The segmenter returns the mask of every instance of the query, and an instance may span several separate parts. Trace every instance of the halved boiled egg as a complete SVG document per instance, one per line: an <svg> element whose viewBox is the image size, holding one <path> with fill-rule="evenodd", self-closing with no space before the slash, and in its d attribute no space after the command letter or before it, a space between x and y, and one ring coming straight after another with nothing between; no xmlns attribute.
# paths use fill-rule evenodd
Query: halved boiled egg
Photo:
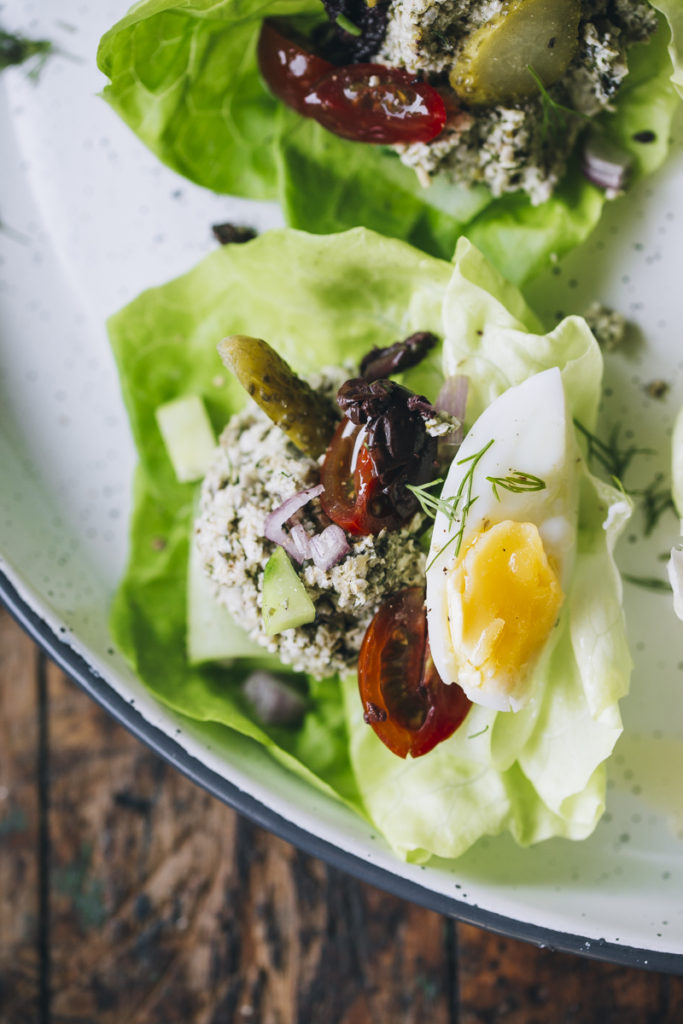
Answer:
<svg viewBox="0 0 683 1024"><path fill-rule="evenodd" d="M576 542L578 507L577 466L579 455L567 409L560 371L553 367L504 392L485 411L470 430L450 468L442 490L428 558L426 593L429 643L436 668L445 683L458 683L472 701L502 711L521 709L531 696L533 670L553 634L571 574Z"/></svg>

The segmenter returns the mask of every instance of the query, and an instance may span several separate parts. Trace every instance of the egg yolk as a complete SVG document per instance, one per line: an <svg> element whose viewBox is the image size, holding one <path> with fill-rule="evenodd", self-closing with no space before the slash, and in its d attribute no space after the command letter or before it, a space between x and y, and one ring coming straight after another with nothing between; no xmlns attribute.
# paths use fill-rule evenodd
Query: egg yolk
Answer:
<svg viewBox="0 0 683 1024"><path fill-rule="evenodd" d="M448 598L452 637L464 651L470 666L481 671L482 677L496 676L500 681L507 680L511 688L542 648L554 625L564 597L557 576L549 561L536 525L526 522L503 521L474 536L464 546L448 579Z"/></svg>

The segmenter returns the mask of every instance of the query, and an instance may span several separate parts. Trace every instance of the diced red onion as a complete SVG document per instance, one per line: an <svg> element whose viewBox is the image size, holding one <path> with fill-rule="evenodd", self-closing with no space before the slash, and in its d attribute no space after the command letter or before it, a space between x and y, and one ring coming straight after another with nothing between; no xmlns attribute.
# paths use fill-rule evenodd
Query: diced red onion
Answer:
<svg viewBox="0 0 683 1024"><path fill-rule="evenodd" d="M296 552L295 556L300 563L311 557L311 549L310 540L305 528L301 523L297 523L290 529L290 538L292 546Z"/></svg>
<svg viewBox="0 0 683 1024"><path fill-rule="evenodd" d="M287 681L264 670L256 670L250 674L244 682L242 688L245 697L262 723L268 725L294 725L300 722L306 710L306 701Z"/></svg>
<svg viewBox="0 0 683 1024"><path fill-rule="evenodd" d="M343 530L335 524L331 524L318 534L309 536L301 523L295 524L288 533L283 528L284 524L301 508L324 490L323 485L319 484L300 492L287 500L269 514L264 525L264 534L266 538L279 545L299 564L311 557L318 567L325 571L338 562L347 554L350 548Z"/></svg>
<svg viewBox="0 0 683 1024"><path fill-rule="evenodd" d="M462 443L464 435L464 423L469 383L468 376L457 374L448 377L445 381L440 390L435 403L435 408L439 411L446 413L458 420L460 424L458 428L438 438L438 457L441 465L446 466L450 464Z"/></svg>
<svg viewBox="0 0 683 1024"><path fill-rule="evenodd" d="M291 557L301 563L304 559L298 556L296 544L292 542L291 535L283 530L283 526L297 511L324 490L322 483L301 491L288 499L269 514L265 521L263 533L266 538L283 547Z"/></svg>
<svg viewBox="0 0 683 1024"><path fill-rule="evenodd" d="M434 404L436 409L464 422L467 400L469 379L466 375L456 374L445 379Z"/></svg>
<svg viewBox="0 0 683 1024"><path fill-rule="evenodd" d="M330 524L320 533L309 538L312 558L317 567L325 571L343 559L350 549L343 529L336 524Z"/></svg>
<svg viewBox="0 0 683 1024"><path fill-rule="evenodd" d="M619 192L626 186L633 164L633 158L630 153L602 135L592 134L587 139L584 147L582 168L584 176L595 185L609 192Z"/></svg>

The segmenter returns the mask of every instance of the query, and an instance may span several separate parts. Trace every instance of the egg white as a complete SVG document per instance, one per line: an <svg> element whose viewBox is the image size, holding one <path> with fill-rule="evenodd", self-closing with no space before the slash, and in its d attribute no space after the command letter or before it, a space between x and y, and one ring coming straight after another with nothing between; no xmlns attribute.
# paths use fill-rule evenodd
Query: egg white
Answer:
<svg viewBox="0 0 683 1024"><path fill-rule="evenodd" d="M458 549L464 552L473 536L507 520L535 525L547 556L565 593L571 575L575 551L578 510L577 464L579 459L559 369L553 367L504 392L483 413L470 430L449 469L440 497L446 500L456 495L472 464L469 460L492 441L473 471L470 509L463 514L464 494L453 521L441 510L436 515L427 566L426 591L429 642L435 666L444 683L458 682L472 701L500 711L518 710L529 700L532 665L520 666L515 678L500 678L487 667L484 671L477 663L476 651L466 649L459 634L458 608L449 603L449 576L456 562ZM505 478L516 471L536 476L546 484L541 490L516 493L499 486L495 489L487 477ZM464 514L465 520L460 546L456 539Z"/></svg>

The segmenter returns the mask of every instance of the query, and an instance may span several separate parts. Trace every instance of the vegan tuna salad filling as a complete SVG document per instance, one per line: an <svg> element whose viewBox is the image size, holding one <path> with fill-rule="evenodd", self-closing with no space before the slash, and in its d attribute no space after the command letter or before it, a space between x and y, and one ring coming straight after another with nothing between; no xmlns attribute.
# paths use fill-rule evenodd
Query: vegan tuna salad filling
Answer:
<svg viewBox="0 0 683 1024"><path fill-rule="evenodd" d="M540 80L531 96L517 102L479 106L465 103L449 114L443 131L431 142L397 146L403 162L414 168L425 185L437 173L461 184L485 183L495 197L522 189L536 205L548 199L566 170L567 160L588 120L609 109L628 72L627 49L634 43L646 41L657 27L656 15L649 3L636 0L582 0L576 52L561 79L546 88ZM454 66L473 32L505 14L507 0L395 0L389 5L386 36L375 59L392 66L402 67L438 82Z"/></svg>
<svg viewBox="0 0 683 1024"><path fill-rule="evenodd" d="M348 538L349 550L340 562L324 570L308 559L299 571L303 582L316 607L316 620L271 636L267 635L262 614L264 569L276 545L265 536L264 523L273 509L319 482L320 462L303 454L254 402L231 419L221 435L214 459L203 482L195 534L203 566L212 584L215 598L252 637L286 664L320 678L355 666L365 630L386 595L424 581L425 555L418 542L425 518L419 511L404 529ZM329 523L316 496L296 516L309 535L318 534ZM314 389L332 397L345 378L338 370L330 370L310 382Z"/></svg>

